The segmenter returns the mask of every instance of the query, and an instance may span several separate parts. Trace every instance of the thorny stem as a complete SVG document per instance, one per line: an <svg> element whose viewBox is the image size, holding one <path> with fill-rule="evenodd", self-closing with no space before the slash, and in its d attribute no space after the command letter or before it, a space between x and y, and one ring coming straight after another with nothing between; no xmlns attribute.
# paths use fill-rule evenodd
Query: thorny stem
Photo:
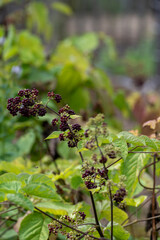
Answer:
<svg viewBox="0 0 160 240"><path fill-rule="evenodd" d="M87 231L86 233L79 230L71 226L66 224L63 222L61 222L61 221L46 213L40 209L36 207L34 207L36 210L42 213L50 218L55 221L61 224L61 225L65 225L64 226L69 228L79 233L85 235L83 236L87 235L94 239L95 239L99 240L100 239L91 235L88 235Z"/></svg>
<svg viewBox="0 0 160 240"><path fill-rule="evenodd" d="M156 234L156 228L155 213L155 206L156 200L155 191L156 179L155 181L156 171L156 159L157 155L155 154L154 153L153 166L153 186L152 201L152 219L153 217L152 222L152 240L156 240L157 239Z"/></svg>

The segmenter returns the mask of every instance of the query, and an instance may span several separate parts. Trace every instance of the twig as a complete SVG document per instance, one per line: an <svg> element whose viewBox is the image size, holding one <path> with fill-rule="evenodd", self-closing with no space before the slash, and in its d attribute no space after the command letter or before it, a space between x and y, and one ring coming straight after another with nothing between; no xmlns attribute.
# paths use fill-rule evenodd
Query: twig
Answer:
<svg viewBox="0 0 160 240"><path fill-rule="evenodd" d="M47 106L47 104L44 106L47 108L58 116L60 117L60 114L56 112L56 111L51 108Z"/></svg>
<svg viewBox="0 0 160 240"><path fill-rule="evenodd" d="M158 162L160 161L156 161L155 163L153 162L143 167L140 171L138 177L139 184L144 188L149 190L153 190L153 188L145 186L145 185L141 183L140 177L143 170L157 163ZM160 189L160 188L156 187L154 188L156 189Z"/></svg>
<svg viewBox="0 0 160 240"><path fill-rule="evenodd" d="M153 219L160 218L160 215L156 216L148 218L143 219L135 220L134 221L123 226L124 227L128 227L129 226L137 223L140 222L148 221Z"/></svg>
<svg viewBox="0 0 160 240"><path fill-rule="evenodd" d="M94 215L97 227L96 228L98 232L101 237L104 237L103 233L100 226L98 218L96 209L94 200L93 195L91 191L89 191L92 204Z"/></svg>
<svg viewBox="0 0 160 240"><path fill-rule="evenodd" d="M113 204L112 195L111 188L112 187L108 186L109 190L110 203L111 207L111 240L113 240Z"/></svg>
<svg viewBox="0 0 160 240"><path fill-rule="evenodd" d="M129 217L125 219L121 225L123 226L125 223L127 221L139 210L143 207L144 207L144 205L148 203L152 198L152 196L150 197L149 198L145 200L146 201L142 203L136 210L137 211L135 211L131 214L128 216ZM155 192L156 195L160 193L160 189L156 194Z"/></svg>
<svg viewBox="0 0 160 240"><path fill-rule="evenodd" d="M2 214L15 210L20 208L21 207L17 207L6 211L0 212L0 214Z"/></svg>

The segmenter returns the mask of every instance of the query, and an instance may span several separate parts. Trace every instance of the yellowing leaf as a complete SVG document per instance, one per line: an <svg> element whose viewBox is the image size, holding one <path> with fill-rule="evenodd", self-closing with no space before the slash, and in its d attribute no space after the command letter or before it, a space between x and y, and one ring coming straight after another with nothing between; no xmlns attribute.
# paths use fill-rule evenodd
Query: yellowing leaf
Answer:
<svg viewBox="0 0 160 240"><path fill-rule="evenodd" d="M151 120L146 122L143 124L143 127L148 126L152 129L155 129L156 127L156 125L157 121L155 120Z"/></svg>

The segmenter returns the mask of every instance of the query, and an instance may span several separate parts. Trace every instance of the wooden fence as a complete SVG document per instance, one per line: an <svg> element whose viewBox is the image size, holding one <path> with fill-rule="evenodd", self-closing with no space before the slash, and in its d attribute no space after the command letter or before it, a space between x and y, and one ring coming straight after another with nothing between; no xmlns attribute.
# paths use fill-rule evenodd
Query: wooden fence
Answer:
<svg viewBox="0 0 160 240"><path fill-rule="evenodd" d="M142 16L134 14L128 14L130 15L106 16L107 15L93 16L88 15L74 16L70 18L69 18L65 25L65 30L68 36L69 35L80 34L85 32L94 31L99 32L103 32L113 37L114 40L119 43L134 43L140 40L140 39L149 38L153 37L155 33L155 21L154 16L150 14L146 14Z"/></svg>

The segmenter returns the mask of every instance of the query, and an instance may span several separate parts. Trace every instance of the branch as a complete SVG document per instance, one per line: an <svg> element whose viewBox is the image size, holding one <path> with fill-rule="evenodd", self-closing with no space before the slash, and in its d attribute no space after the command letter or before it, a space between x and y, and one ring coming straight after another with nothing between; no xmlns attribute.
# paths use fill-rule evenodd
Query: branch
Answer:
<svg viewBox="0 0 160 240"><path fill-rule="evenodd" d="M152 196L150 197L146 200L144 200L146 201L142 203L136 210L136 211L135 211L131 214L129 215L127 219L125 219L121 225L123 226L125 222L129 220L133 215L137 213L137 209L138 211L140 209L149 202L152 198ZM160 189L156 194L155 192L156 195L160 193Z"/></svg>
<svg viewBox="0 0 160 240"><path fill-rule="evenodd" d="M160 218L160 215L156 216L148 218L143 219L135 220L134 221L123 226L124 227L128 227L129 226L137 223L140 222L148 221L153 219Z"/></svg>
<svg viewBox="0 0 160 240"><path fill-rule="evenodd" d="M156 178L155 180L156 174L156 156L158 155L154 154L153 165L153 186L152 201L152 218L153 216L152 223L152 240L156 240L157 239L156 234L156 228L155 213L155 205L156 199L155 192Z"/></svg>
<svg viewBox="0 0 160 240"><path fill-rule="evenodd" d="M36 210L42 213L50 218L55 221L59 223L64 226L69 228L85 236L86 235L87 235L92 238L95 239L99 240L100 239L91 235L88 235L88 233L85 233L75 228L64 223L50 215L46 213L40 209L36 207L34 207Z"/></svg>
<svg viewBox="0 0 160 240"><path fill-rule="evenodd" d="M111 208L111 240L113 240L113 202L112 198L111 187L109 186L108 185L109 191L110 202Z"/></svg>
<svg viewBox="0 0 160 240"><path fill-rule="evenodd" d="M147 168L157 163L158 162L160 161L158 159L155 163L153 162L147 165L140 170L138 177L139 184L144 188L146 189L153 190L153 188L149 187L146 186L141 183L140 178L142 171ZM160 188L156 187L154 188L156 189L160 189Z"/></svg>

